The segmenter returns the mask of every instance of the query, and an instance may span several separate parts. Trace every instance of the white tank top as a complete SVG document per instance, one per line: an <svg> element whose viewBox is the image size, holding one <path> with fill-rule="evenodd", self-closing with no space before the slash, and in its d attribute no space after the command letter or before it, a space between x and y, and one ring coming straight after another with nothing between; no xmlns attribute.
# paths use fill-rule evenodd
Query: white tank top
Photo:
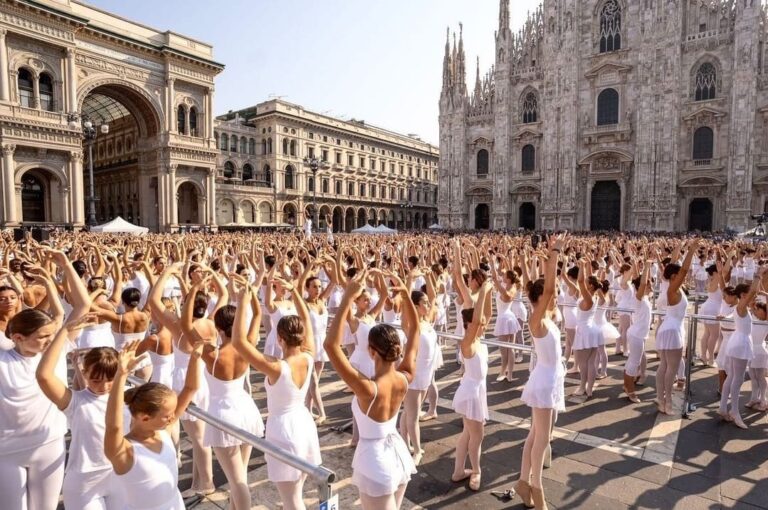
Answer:
<svg viewBox="0 0 768 510"><path fill-rule="evenodd" d="M115 475L114 480L122 495L126 510L184 510L184 503L177 487L178 483L178 469L175 448L169 434L164 430L159 432L162 443L162 447L159 453L155 453L138 442L132 441L134 462L130 470L122 475Z"/></svg>

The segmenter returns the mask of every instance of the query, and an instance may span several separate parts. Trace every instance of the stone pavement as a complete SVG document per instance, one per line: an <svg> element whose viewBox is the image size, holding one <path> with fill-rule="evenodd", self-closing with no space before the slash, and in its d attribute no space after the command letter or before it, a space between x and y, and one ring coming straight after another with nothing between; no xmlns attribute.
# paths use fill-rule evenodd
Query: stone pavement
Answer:
<svg viewBox="0 0 768 510"><path fill-rule="evenodd" d="M622 509L627 508L672 509L768 508L768 418L765 413L745 413L745 420L751 427L745 431L719 421L713 413L717 406L715 369L694 368L692 387L700 407L689 420L656 414L653 402L653 376L639 393L643 403L631 406L621 394L622 357L612 356L608 379L601 380L593 399L582 404L567 402L567 410L558 417L553 444L553 465L544 472L545 491L550 508ZM492 420L487 424L482 459L483 476L481 490L475 494L464 484L450 483L456 437L461 431L461 419L451 411L450 403L460 377L455 363L450 361L437 373L440 387L439 419L421 424L426 453L418 472L408 486L404 508L484 509L523 508L519 500L503 501L492 493L510 488L516 477L531 411L518 400L527 375L527 364L517 364L514 382L494 382L498 369L498 353L493 352L487 392ZM347 445L351 434L332 432L329 427L347 422L351 416L349 405L350 395L330 371L325 372L322 381L330 421L319 429L324 464L339 475L333 489L340 495L340 508L359 508L356 489L350 484L352 451ZM281 509L275 487L267 481L262 455L254 451L249 474L255 508ZM201 501L189 500L188 508L209 509L226 508L226 492L219 492ZM317 508L317 489L308 481L305 491L308 508ZM255 377L256 400L261 409L267 409L260 375ZM657 364L651 352L648 367L652 374ZM566 393L573 391L575 380L568 379ZM225 488L222 474L216 473L217 484ZM676 398L676 409L682 408L682 393ZM181 481L182 490L189 484L188 473ZM453 358L451 349L444 349L446 360ZM748 381L743 388L744 397L749 387ZM189 473L188 458L183 471Z"/></svg>

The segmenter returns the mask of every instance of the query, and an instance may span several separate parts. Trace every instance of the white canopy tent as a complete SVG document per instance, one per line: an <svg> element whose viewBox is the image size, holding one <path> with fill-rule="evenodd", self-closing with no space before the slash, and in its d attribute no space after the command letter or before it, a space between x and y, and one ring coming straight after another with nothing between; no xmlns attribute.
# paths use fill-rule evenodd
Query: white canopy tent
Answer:
<svg viewBox="0 0 768 510"><path fill-rule="evenodd" d="M371 234L379 232L374 227L369 224L367 224L362 227L352 230L351 233L356 233Z"/></svg>
<svg viewBox="0 0 768 510"><path fill-rule="evenodd" d="M436 223L428 227L431 230L443 230L443 227Z"/></svg>
<svg viewBox="0 0 768 510"><path fill-rule="evenodd" d="M376 233L389 234L396 234L398 230L392 229L383 224L380 224L379 226L375 228Z"/></svg>
<svg viewBox="0 0 768 510"><path fill-rule="evenodd" d="M91 227L90 231L93 232L116 233L127 233L137 235L145 234L150 230L146 227L143 227L131 224L119 216L104 224Z"/></svg>

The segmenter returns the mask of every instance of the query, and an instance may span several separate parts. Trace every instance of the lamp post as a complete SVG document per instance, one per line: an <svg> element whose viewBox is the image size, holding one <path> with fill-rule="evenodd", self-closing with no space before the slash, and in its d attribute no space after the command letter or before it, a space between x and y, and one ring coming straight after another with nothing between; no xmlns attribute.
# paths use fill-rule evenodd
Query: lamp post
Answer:
<svg viewBox="0 0 768 510"><path fill-rule="evenodd" d="M82 128L83 136L88 146L89 176L89 196L87 197L88 205L88 214L87 223L90 228L97 224L95 203L98 199L95 196L95 192L93 168L93 145L99 133L105 135L109 133L109 128L108 124L102 124L97 128L87 116L83 114L82 119Z"/></svg>
<svg viewBox="0 0 768 510"><path fill-rule="evenodd" d="M303 160L304 164L308 166L312 172L313 176L313 219L315 228L319 228L319 211L317 207L317 189L318 185L317 180L317 173L320 168L328 168L328 163L324 160L314 157L305 157Z"/></svg>
<svg viewBox="0 0 768 510"><path fill-rule="evenodd" d="M399 207L400 207L401 211L402 211L414 208L412 202L409 201L405 203L401 203ZM403 212L403 225L406 229L408 228L407 223L407 216L405 212Z"/></svg>

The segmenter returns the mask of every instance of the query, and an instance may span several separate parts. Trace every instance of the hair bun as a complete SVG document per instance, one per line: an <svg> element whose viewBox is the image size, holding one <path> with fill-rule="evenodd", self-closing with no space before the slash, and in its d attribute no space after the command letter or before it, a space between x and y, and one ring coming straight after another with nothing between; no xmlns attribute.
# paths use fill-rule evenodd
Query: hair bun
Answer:
<svg viewBox="0 0 768 510"><path fill-rule="evenodd" d="M130 405L134 400L138 391L138 387L132 387L134 388L127 389L124 393L124 402L126 405Z"/></svg>

